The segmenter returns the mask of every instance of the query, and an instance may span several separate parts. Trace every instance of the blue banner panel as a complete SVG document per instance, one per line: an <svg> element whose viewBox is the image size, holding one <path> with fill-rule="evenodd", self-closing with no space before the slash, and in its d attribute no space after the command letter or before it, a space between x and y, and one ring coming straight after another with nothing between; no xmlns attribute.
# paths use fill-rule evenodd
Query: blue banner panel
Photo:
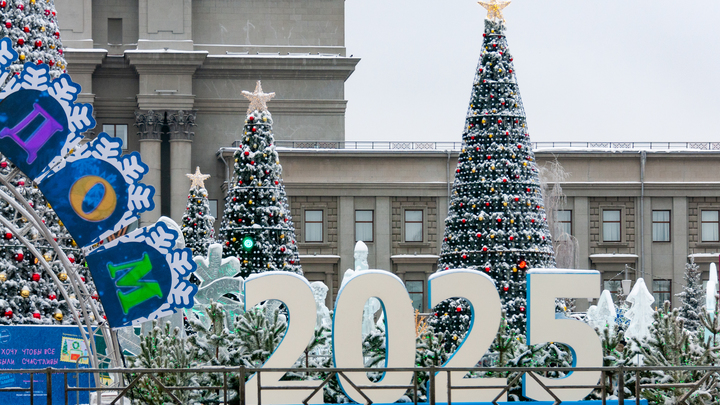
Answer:
<svg viewBox="0 0 720 405"><path fill-rule="evenodd" d="M110 248L96 251L86 257L89 266L109 323L112 328L116 328L131 325L133 320L147 317L166 303L173 283L173 279L170 267L165 256L148 244L139 242L125 242Z"/></svg>
<svg viewBox="0 0 720 405"><path fill-rule="evenodd" d="M24 90L8 95L0 104L0 149L6 157L31 179L36 177L58 156L62 155L62 150L70 132L65 110L56 99L51 96L48 91L30 90Z"/></svg>
<svg viewBox="0 0 720 405"><path fill-rule="evenodd" d="M58 368L88 368L88 361L85 357L88 353L77 326L41 326L18 325L14 326L0 326L0 370ZM0 388L30 388L30 374L8 374L0 373ZM33 379L33 404L47 404L47 394L46 374L34 374ZM11 404L15 405L30 404L30 391L24 392L0 392L0 404ZM63 374L54 374L52 378L52 403L57 404L65 404ZM74 374L68 376L68 386L73 387L89 387L94 384L90 374L80 374L78 379ZM79 394L72 392L68 397L74 404L79 398L79 403L89 403L89 395L86 391Z"/></svg>
<svg viewBox="0 0 720 405"><path fill-rule="evenodd" d="M119 169L110 163L93 157L86 157L67 164L55 174L38 185L40 189L78 245L83 246L89 245L100 238L108 229L112 229L125 215L128 210L128 184Z"/></svg>

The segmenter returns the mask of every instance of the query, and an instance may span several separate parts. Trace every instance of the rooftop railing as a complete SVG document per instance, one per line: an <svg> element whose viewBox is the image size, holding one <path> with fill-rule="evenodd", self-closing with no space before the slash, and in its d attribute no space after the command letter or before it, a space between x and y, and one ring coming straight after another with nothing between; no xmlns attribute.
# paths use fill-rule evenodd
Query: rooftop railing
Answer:
<svg viewBox="0 0 720 405"><path fill-rule="evenodd" d="M399 141L335 141L313 140L277 140L275 145L286 148L309 149L336 149L374 151L443 151L447 150L456 151L462 148L463 142L421 142ZM714 151L720 151L720 142L593 142L571 141L560 141L556 142L531 142L533 150L546 149L583 149L606 150L642 150L665 151L669 150ZM235 141L232 146L237 147L241 145L241 141Z"/></svg>

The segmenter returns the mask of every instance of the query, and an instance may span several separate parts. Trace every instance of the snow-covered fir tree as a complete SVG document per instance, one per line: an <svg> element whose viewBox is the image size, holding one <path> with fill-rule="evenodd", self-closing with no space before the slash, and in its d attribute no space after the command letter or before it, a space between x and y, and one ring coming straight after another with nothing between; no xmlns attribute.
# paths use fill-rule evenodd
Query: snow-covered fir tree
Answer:
<svg viewBox="0 0 720 405"><path fill-rule="evenodd" d="M241 276L246 277L250 274L268 271L289 271L301 274L298 252L294 228L281 175L282 170L276 150L272 129L273 119L265 104L275 93L263 93L259 80L254 93L244 91L243 95L251 101L247 114L240 146L234 156L234 180L227 194L221 231L221 238L225 244L224 255L238 257L241 265Z"/></svg>
<svg viewBox="0 0 720 405"><path fill-rule="evenodd" d="M485 22L483 47L475 76L463 136L463 146L459 156L442 247L439 269L470 268L486 273L495 280L510 327L524 334L526 314L526 269L555 267L551 237L547 223L538 174L511 54L508 47L504 22L499 14L491 12ZM436 331L451 331L458 335L466 333L467 323L459 320L456 314L465 314L468 310L467 302L453 308L449 300L436 307L437 318L432 324Z"/></svg>
<svg viewBox="0 0 720 405"><path fill-rule="evenodd" d="M55 9L54 0L0 0L0 28L2 36L10 38L19 56L9 70L14 74L19 74L23 69L23 63L30 62L37 64L47 64L50 68L50 74L52 78L56 78L65 71L67 63L64 58L62 43L60 39L60 32Z"/></svg>
<svg viewBox="0 0 720 405"><path fill-rule="evenodd" d="M4 226L0 226L2 233L0 237L0 324L70 324L75 322L68 310L68 305L51 279L39 263L39 258L32 255L16 235ZM19 58L9 69L14 74L18 74L23 70L25 62L49 65L51 78L56 78L65 71L66 66L53 0L0 0L0 28L3 36L10 38ZM82 253L36 186L21 173L9 180L38 214L60 247L68 257L93 298L98 298ZM71 292L68 277L50 245L38 231L33 229L24 236L37 247L44 259L50 263L52 270ZM0 215L21 228L26 222L10 204L3 200L0 203ZM13 170L14 166L0 155L0 174L6 176ZM11 191L0 185L0 189L13 198ZM70 298L76 306L78 302L70 292ZM0 83L0 89L6 84Z"/></svg>
<svg viewBox="0 0 720 405"><path fill-rule="evenodd" d="M680 317L684 320L684 324L686 328L692 331L697 331L700 327L700 318L701 308L705 303L705 292L703 288L701 277L702 275L699 267L691 256L691 261L686 264L684 275L685 283L681 292L677 294L681 304L680 309Z"/></svg>
<svg viewBox="0 0 720 405"><path fill-rule="evenodd" d="M192 182L188 195L188 200L185 213L183 215L181 222L182 231L186 246L192 250L194 256L206 256L208 247L213 241L214 233L213 226L215 219L210 213L210 209L207 191L204 186L204 181L211 176L200 173L200 168L197 166L195 174L186 174Z"/></svg>

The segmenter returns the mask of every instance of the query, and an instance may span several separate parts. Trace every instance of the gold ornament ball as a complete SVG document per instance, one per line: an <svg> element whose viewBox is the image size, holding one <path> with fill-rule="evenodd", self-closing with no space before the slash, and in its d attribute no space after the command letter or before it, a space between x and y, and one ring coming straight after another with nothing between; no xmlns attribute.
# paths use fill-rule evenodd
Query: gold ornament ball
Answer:
<svg viewBox="0 0 720 405"><path fill-rule="evenodd" d="M53 318L59 322L61 322L63 319L63 314L60 312L58 312L54 314Z"/></svg>
<svg viewBox="0 0 720 405"><path fill-rule="evenodd" d="M24 58L26 58L24 53L22 53L19 55L19 59L22 61L26 59Z"/></svg>
<svg viewBox="0 0 720 405"><path fill-rule="evenodd" d="M52 260L52 256L51 255L46 253L46 254L43 255L43 258L48 262Z"/></svg>
<svg viewBox="0 0 720 405"><path fill-rule="evenodd" d="M4 273L0 273L0 282L2 282L6 281L7 277L5 273L3 272Z"/></svg>
<svg viewBox="0 0 720 405"><path fill-rule="evenodd" d="M58 279L63 282L67 280L68 277L66 273L61 273L59 274L58 275Z"/></svg>
<svg viewBox="0 0 720 405"><path fill-rule="evenodd" d="M30 295L30 291L28 289L24 288L21 292L21 296L24 298L28 298Z"/></svg>

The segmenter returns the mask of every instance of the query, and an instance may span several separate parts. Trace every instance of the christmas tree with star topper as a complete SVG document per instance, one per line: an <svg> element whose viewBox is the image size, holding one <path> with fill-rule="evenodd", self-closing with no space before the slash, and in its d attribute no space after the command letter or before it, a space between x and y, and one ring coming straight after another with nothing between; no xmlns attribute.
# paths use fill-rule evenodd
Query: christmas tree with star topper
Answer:
<svg viewBox="0 0 720 405"><path fill-rule="evenodd" d="M266 104L276 93L263 93L259 80L254 93L243 91L243 95L250 100L240 145L234 156L234 175L226 197L223 221L221 228L221 240L225 242L224 256L236 256L240 260L241 270L240 276L246 277L250 274L268 271L290 271L301 274L295 233L281 176L282 170L274 142L272 127L273 121Z"/></svg>
<svg viewBox="0 0 720 405"><path fill-rule="evenodd" d="M204 181L210 177L210 175L201 174L199 166L194 174L186 174L187 177L191 179L191 186L189 191L186 209L181 221L182 231L186 246L192 250L194 256L206 256L209 244L213 243L214 233L213 226L215 219L210 213L209 202L207 196L207 191L204 186Z"/></svg>
<svg viewBox="0 0 720 405"><path fill-rule="evenodd" d="M552 245L541 193L538 173L533 154L512 56L509 50L505 33L505 22L500 11L510 2L478 2L488 10L483 36L483 47L474 79L463 135L463 144L456 170L439 265L439 271L460 268L468 268L483 272L493 279L499 292L509 327L517 333L524 333L526 318L526 271L530 269L555 267ZM453 299L436 306L432 324L436 331L456 339L463 335L469 323L470 306L466 300Z"/></svg>

